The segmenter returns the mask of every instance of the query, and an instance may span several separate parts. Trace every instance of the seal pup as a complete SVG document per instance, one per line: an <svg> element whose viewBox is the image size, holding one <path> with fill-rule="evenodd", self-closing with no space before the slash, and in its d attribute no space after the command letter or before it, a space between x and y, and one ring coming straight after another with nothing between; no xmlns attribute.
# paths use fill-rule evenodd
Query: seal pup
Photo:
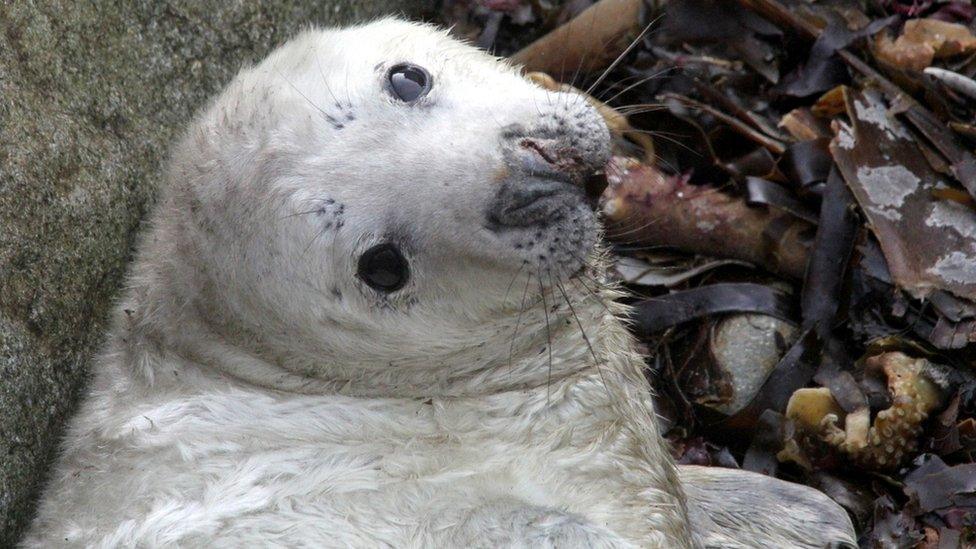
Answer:
<svg viewBox="0 0 976 549"><path fill-rule="evenodd" d="M755 474L687 469L680 476L657 429L649 391L613 289L603 284L598 225L583 190L585 177L607 162L609 135L602 120L580 95L547 92L522 78L517 70L428 26L388 19L348 29L306 31L239 76L200 114L173 153L166 187L149 223L89 390L72 421L25 547L73 546L564 547L814 547L851 536L845 513L814 491L765 478L779 488L754 495L766 505L722 505L730 486L742 492ZM778 521L762 516L770 505L789 502L794 513ZM810 525L794 519L814 507L821 513ZM683 491L681 476L692 479L694 490Z"/></svg>

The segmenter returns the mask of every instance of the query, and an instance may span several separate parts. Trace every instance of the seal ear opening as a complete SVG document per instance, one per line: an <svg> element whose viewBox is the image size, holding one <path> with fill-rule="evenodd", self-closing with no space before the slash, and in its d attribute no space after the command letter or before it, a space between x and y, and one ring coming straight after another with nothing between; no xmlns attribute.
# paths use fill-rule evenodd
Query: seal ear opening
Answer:
<svg viewBox="0 0 976 549"><path fill-rule="evenodd" d="M392 293L402 288L409 279L410 272L408 262L397 246L391 243L383 243L367 249L359 258L357 270L357 276L373 289L383 293Z"/></svg>

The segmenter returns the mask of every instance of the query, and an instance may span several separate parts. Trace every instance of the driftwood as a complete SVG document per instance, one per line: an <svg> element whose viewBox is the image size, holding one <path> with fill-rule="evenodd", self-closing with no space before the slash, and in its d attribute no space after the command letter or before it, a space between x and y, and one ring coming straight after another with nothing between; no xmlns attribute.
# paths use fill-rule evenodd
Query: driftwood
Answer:
<svg viewBox="0 0 976 549"><path fill-rule="evenodd" d="M524 67L527 72L544 72L563 82L571 81L575 75L599 71L611 64L629 45L639 32L641 0L603 0L595 4L567 23L534 42L511 57L512 61Z"/></svg>
<svg viewBox="0 0 976 549"><path fill-rule="evenodd" d="M649 165L617 157L608 170L609 187L604 195L602 206L609 239L619 242L654 247L668 247L710 256L743 260L763 266L769 270L797 279L803 278L808 256L808 241L813 232L813 225L790 214L771 209L750 207L744 201L713 188L689 184L683 177L667 175Z"/></svg>

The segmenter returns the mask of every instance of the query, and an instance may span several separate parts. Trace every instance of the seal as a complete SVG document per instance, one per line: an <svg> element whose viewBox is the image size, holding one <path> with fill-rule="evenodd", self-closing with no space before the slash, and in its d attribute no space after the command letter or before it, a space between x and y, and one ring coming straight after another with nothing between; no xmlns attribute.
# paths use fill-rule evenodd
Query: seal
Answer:
<svg viewBox="0 0 976 549"><path fill-rule="evenodd" d="M605 282L598 224L585 191L588 177L607 162L610 135L598 113L579 95L546 91L523 78L517 70L428 26L387 19L352 28L306 31L239 75L197 118L173 153L166 186L145 233L90 388L72 422L25 546L125 546L508 547L812 547L853 538L844 511L813 490L738 471L675 467L655 423L651 396L613 288Z"/></svg>

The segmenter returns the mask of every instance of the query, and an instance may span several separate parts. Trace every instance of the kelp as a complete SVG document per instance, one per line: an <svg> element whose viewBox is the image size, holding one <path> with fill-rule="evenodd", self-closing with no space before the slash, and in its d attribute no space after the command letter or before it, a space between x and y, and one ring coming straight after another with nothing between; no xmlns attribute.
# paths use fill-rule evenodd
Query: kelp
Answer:
<svg viewBox="0 0 976 549"><path fill-rule="evenodd" d="M467 2L484 22L474 37L530 35L534 44L500 51L533 70L548 72L558 86L571 84L623 119L629 138L619 131L599 208L616 265L610 272L628 289L634 330L647 354L648 377L655 386L658 408L678 462L744 468L813 485L845 507L855 520L864 547L954 547L974 543L976 519L976 255L976 9L969 2L920 0L762 0L580 1L555 9L546 2L510 1L501 16L486 15L492 2ZM719 335L723 326L745 319L779 350L779 356L737 409L726 408L738 388L723 346L736 345ZM538 23L525 23L527 9Z"/></svg>

